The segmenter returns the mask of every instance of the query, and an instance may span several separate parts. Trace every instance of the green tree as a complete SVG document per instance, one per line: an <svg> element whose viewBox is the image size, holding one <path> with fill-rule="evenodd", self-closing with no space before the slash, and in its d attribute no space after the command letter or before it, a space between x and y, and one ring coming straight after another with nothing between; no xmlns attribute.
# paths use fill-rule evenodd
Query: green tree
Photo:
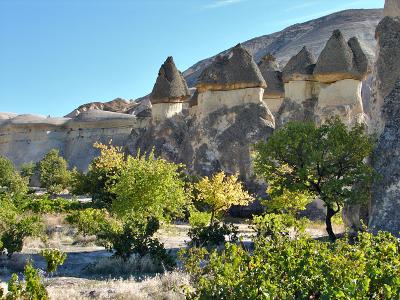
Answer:
<svg viewBox="0 0 400 300"><path fill-rule="evenodd" d="M59 194L64 190L69 187L70 182L71 178L70 172L68 171L67 164L66 160L59 155L59 150L54 149L47 153L44 157L39 163L38 167L40 174L40 183L42 187L47 189L48 193L53 194Z"/></svg>
<svg viewBox="0 0 400 300"><path fill-rule="evenodd" d="M113 189L118 179L124 165L125 157L121 147L113 146L111 142L107 145L95 142L94 147L100 151L100 155L94 159L89 166L86 176L75 171L73 175L74 186L73 191L75 193L87 193L91 195L93 200L98 206L103 207L110 208L116 197L116 195Z"/></svg>
<svg viewBox="0 0 400 300"><path fill-rule="evenodd" d="M179 170L182 166L178 164L172 163L160 158L155 158L153 152L147 156L139 154L136 156L129 156L126 161L116 184L113 186L112 191L116 195L116 199L113 204L113 210L118 216L123 217L129 215L134 215L138 218L147 218L154 217L161 221L168 221L177 217L182 217L187 205L188 200L185 194L184 183L181 178Z"/></svg>
<svg viewBox="0 0 400 300"><path fill-rule="evenodd" d="M67 257L66 253L58 249L45 249L40 252L40 254L45 258L47 265L47 272L52 273L56 272L59 266L63 265Z"/></svg>
<svg viewBox="0 0 400 300"><path fill-rule="evenodd" d="M34 174L36 169L36 165L35 163L31 161L32 162L25 163L21 165L20 170L20 174L22 177L27 179L28 182L28 184L31 178Z"/></svg>
<svg viewBox="0 0 400 300"><path fill-rule="evenodd" d="M0 195L5 193L10 195L16 200L21 199L27 193L28 189L27 180L21 177L15 168L12 162L4 157L0 156Z"/></svg>
<svg viewBox="0 0 400 300"><path fill-rule="evenodd" d="M309 192L323 201L327 209L326 220L326 229L331 240L335 240L336 236L333 232L331 218L338 213L345 203L365 202L369 196L368 189L373 177L373 171L365 162L373 150L373 139L367 135L362 125L356 125L350 129L337 118L332 118L319 127L310 122L291 122L275 132L266 143L261 142L256 145L255 171L272 187L276 196L286 191Z"/></svg>

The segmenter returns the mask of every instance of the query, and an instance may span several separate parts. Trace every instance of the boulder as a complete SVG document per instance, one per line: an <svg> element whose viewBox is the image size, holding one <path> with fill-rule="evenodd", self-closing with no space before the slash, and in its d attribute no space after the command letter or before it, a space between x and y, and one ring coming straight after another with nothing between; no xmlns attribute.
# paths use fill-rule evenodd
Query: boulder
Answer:
<svg viewBox="0 0 400 300"><path fill-rule="evenodd" d="M301 51L290 59L284 68L282 72L283 80L286 83L290 81L294 81L298 80L302 81L307 80L313 80L313 73L315 66L315 58L313 54L309 51L307 47L303 47Z"/></svg>

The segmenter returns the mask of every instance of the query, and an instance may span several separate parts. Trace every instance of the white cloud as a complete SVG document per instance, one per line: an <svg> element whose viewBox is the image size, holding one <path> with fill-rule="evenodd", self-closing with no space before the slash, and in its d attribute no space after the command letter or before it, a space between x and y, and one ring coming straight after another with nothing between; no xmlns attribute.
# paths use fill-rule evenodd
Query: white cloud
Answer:
<svg viewBox="0 0 400 300"><path fill-rule="evenodd" d="M214 0L213 2L203 6L202 8L204 9L208 9L219 8L228 6L239 3L244 1L246 0Z"/></svg>

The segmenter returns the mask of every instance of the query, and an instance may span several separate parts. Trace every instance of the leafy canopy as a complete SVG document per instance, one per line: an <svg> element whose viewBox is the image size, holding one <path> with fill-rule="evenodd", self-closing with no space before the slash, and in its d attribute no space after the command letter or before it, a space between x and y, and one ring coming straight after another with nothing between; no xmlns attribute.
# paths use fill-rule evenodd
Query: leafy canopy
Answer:
<svg viewBox="0 0 400 300"><path fill-rule="evenodd" d="M23 179L16 170L12 162L4 157L0 156L0 194L7 194L11 196L16 200L22 197L27 194L28 188L27 181L24 177Z"/></svg>
<svg viewBox="0 0 400 300"><path fill-rule="evenodd" d="M256 145L255 170L272 188L272 197L282 194L286 191L293 192L308 192L315 196L320 197L327 207L327 230L332 240L335 238L330 222L332 216L339 212L345 203L360 203L368 200L368 188L371 183L373 175L372 168L364 162L372 152L373 148L372 138L366 134L363 126L359 124L350 129L337 118L332 118L319 127L310 122L290 122L274 133L266 143L261 142Z"/></svg>
<svg viewBox="0 0 400 300"><path fill-rule="evenodd" d="M173 218L182 216L188 200L185 194L184 183L180 176L180 169L182 165L172 163L160 158L155 158L154 154L152 151L148 156L139 154L136 156L128 156L117 182L112 188L112 192L116 194L116 199L113 204L113 211L121 217L128 215L134 215L138 217L145 218L154 217L160 220L168 221Z"/></svg>
<svg viewBox="0 0 400 300"><path fill-rule="evenodd" d="M210 177L205 177L193 185L197 193L197 200L205 203L209 206L212 215L211 222L212 224L214 216L220 218L222 214L228 210L234 205L247 205L254 199L248 192L243 189L242 183L238 180L238 176L236 175L227 176L224 172L220 172L209 178Z"/></svg>
<svg viewBox="0 0 400 300"><path fill-rule="evenodd" d="M59 155L59 150L54 149L47 153L44 157L39 163L38 167L40 174L40 183L42 187L47 189L48 193L53 194L59 194L64 190L69 187L71 176L69 170L68 172L67 163L65 159Z"/></svg>

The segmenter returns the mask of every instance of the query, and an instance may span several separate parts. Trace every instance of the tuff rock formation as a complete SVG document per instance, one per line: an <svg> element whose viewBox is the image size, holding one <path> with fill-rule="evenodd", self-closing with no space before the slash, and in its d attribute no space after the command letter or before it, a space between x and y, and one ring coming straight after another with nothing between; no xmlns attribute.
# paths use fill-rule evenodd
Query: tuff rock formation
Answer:
<svg viewBox="0 0 400 300"><path fill-rule="evenodd" d="M379 180L373 185L370 209L370 214L369 225L374 231L383 230L389 231L400 237L400 201L399 197L400 187L400 162L399 158L400 150L400 50L400 20L399 1L393 1L387 0L385 6L385 17L379 24L376 31L376 36L378 41L377 60L375 70L375 86L376 90L373 114L376 126L372 129L379 135L378 143L372 161L372 165L380 176Z"/></svg>
<svg viewBox="0 0 400 300"><path fill-rule="evenodd" d="M398 236L400 235L400 161L400 91L400 80L398 80L392 92L385 98L382 110L383 119L385 124L383 131L380 137L374 154L373 165L380 177L373 187L369 227L376 231L381 230L388 231Z"/></svg>
<svg viewBox="0 0 400 300"><path fill-rule="evenodd" d="M161 122L152 122L150 126L136 135L131 135L129 149L134 153L139 148L143 151L149 151L154 148L157 154L174 161L186 164L189 169L200 175L208 175L220 170L224 170L229 173L239 173L242 179L249 183L254 179L251 160L252 145L260 140L265 140L272 134L274 127L274 119L268 108L263 101L263 92L266 85L260 71L249 53L238 44L226 57L218 57L200 77L197 90L189 101L189 109L166 119Z"/></svg>
<svg viewBox="0 0 400 300"><path fill-rule="evenodd" d="M150 101L152 105L152 116L154 121L159 122L178 114L182 111L182 103L188 99L190 95L186 82L182 75L176 67L172 57L168 57L160 69L156 82L150 95Z"/></svg>
<svg viewBox="0 0 400 300"><path fill-rule="evenodd" d="M387 16L392 17L396 17L400 16L400 1L398 0L389 0L385 1L384 11L384 15Z"/></svg>
<svg viewBox="0 0 400 300"><path fill-rule="evenodd" d="M376 36L378 44L377 57L374 73L374 88L375 92L373 101L371 105L371 132L375 133L379 135L382 131L384 127L384 123L382 118L381 111L384 99L393 89L395 83L400 76L400 14L396 17L385 16L376 29Z"/></svg>
<svg viewBox="0 0 400 300"><path fill-rule="evenodd" d="M280 71L278 63L277 64L276 59L273 55L269 54L262 59L259 63L258 66L264 79L265 79L267 86L264 90L264 94L263 99L266 104L273 114L276 115L283 101L285 94L284 86L282 76L282 72Z"/></svg>

